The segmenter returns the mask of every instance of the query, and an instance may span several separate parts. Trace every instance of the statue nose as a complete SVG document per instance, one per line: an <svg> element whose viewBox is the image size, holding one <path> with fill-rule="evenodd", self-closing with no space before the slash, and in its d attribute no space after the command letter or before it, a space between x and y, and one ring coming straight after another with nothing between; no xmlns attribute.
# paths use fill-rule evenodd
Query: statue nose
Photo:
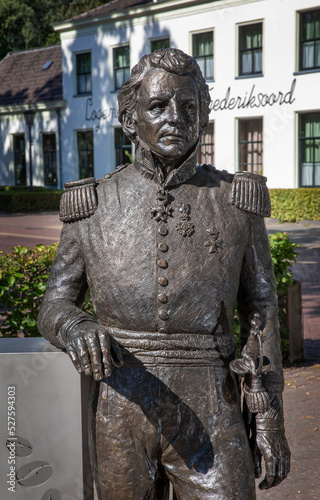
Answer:
<svg viewBox="0 0 320 500"><path fill-rule="evenodd" d="M181 110L179 104L176 100L172 99L170 102L168 113L168 121L171 123L176 123L180 121L181 121Z"/></svg>

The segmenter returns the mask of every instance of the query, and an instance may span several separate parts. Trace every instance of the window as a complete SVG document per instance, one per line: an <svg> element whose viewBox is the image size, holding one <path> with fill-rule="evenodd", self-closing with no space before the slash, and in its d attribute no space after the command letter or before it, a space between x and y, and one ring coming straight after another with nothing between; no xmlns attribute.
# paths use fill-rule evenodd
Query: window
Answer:
<svg viewBox="0 0 320 500"><path fill-rule="evenodd" d="M130 74L130 59L129 46L124 46L113 49L114 78L115 90L120 89L121 85L129 78Z"/></svg>
<svg viewBox="0 0 320 500"><path fill-rule="evenodd" d="M214 123L210 121L205 132L201 137L200 135L200 140L198 152L198 164L209 164L214 165Z"/></svg>
<svg viewBox="0 0 320 500"><path fill-rule="evenodd" d="M45 133L42 135L43 149L44 176L44 181L45 185L50 186L57 186L57 172L56 149L56 137L54 133Z"/></svg>
<svg viewBox="0 0 320 500"><path fill-rule="evenodd" d="M239 26L239 76L262 75L262 23L256 23L247 25Z"/></svg>
<svg viewBox="0 0 320 500"><path fill-rule="evenodd" d="M213 80L213 30L208 32L202 33L192 35L192 46L193 56L196 60L199 65L204 77L208 80Z"/></svg>
<svg viewBox="0 0 320 500"><path fill-rule="evenodd" d="M263 168L263 151L262 128L262 119L252 119L248 120L239 120L239 170L242 171L254 172L262 174Z"/></svg>
<svg viewBox="0 0 320 500"><path fill-rule="evenodd" d="M151 40L151 46L150 44L151 49L151 52L153 52L156 50L161 49L165 49L170 48L170 39L168 38L161 38L163 39Z"/></svg>
<svg viewBox="0 0 320 500"><path fill-rule="evenodd" d="M115 139L116 161L116 166L130 162L130 158L132 153L132 144L130 140L126 136L121 128L115 128Z"/></svg>
<svg viewBox="0 0 320 500"><path fill-rule="evenodd" d="M26 185L26 171L25 148L25 134L14 134L13 137L13 146L14 160L15 182L16 185Z"/></svg>
<svg viewBox="0 0 320 500"><path fill-rule="evenodd" d="M310 187L320 186L320 112L317 113L303 114L299 116L299 135L300 179L300 185L303 187L309 186Z"/></svg>
<svg viewBox="0 0 320 500"><path fill-rule="evenodd" d="M94 177L94 162L93 139L93 131L78 131L77 134L78 151L80 176L81 179L89 177Z"/></svg>
<svg viewBox="0 0 320 500"><path fill-rule="evenodd" d="M91 94L92 90L91 67L91 52L76 54L76 87L77 95L84 95Z"/></svg>
<svg viewBox="0 0 320 500"><path fill-rule="evenodd" d="M311 11L300 14L300 39L299 62L299 70L320 69L320 10L314 10L316 11Z"/></svg>

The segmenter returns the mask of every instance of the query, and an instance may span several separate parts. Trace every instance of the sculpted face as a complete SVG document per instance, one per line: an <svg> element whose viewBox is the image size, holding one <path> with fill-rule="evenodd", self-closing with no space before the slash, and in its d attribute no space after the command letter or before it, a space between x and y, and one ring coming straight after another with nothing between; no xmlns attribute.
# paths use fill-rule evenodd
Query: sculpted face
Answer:
<svg viewBox="0 0 320 500"><path fill-rule="evenodd" d="M139 89L137 97L137 107L133 117L135 122L135 130L138 136L150 147L151 151L164 160L182 160L195 145L199 136L199 102L196 84L192 77L187 75L178 75L156 68L151 68L145 76Z"/></svg>

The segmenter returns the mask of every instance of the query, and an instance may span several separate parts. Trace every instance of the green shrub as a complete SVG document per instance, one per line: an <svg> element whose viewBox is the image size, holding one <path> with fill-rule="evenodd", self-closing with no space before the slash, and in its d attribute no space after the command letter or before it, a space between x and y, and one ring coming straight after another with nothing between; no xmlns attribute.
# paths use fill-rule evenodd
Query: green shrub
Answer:
<svg viewBox="0 0 320 500"><path fill-rule="evenodd" d="M28 247L18 246L14 248L12 254L4 254L0 251L0 306L1 310L0 314L4 321L1 330L2 336L40 336L37 329L36 324L39 309L46 285L53 259L56 253L58 244L56 243L51 246L38 245L33 249Z"/></svg>
<svg viewBox="0 0 320 500"><path fill-rule="evenodd" d="M11 212L25 212L47 210L59 210L61 195L63 191L46 190L42 188L36 188L32 193L26 189L12 189L11 186L9 190L0 190L0 211Z"/></svg>
<svg viewBox="0 0 320 500"><path fill-rule="evenodd" d="M283 222L296 222L302 220L320 220L320 188L301 188L297 189L270 189L271 204L272 208L271 216Z"/></svg>

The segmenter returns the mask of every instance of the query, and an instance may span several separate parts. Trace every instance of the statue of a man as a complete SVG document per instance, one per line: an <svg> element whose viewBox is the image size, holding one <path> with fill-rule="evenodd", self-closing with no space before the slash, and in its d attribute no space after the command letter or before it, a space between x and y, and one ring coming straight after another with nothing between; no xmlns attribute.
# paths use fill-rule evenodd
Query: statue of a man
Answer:
<svg viewBox="0 0 320 500"><path fill-rule="evenodd" d="M119 92L119 119L125 133L135 144L135 164L122 165L99 180L92 178L68 183L61 202L61 218L64 222L58 252L53 265L38 323L41 334L58 347L66 349L78 371L93 376L94 389L91 410L91 459L100 500L166 499L170 480L178 500L255 500L255 474L259 475L262 455L265 461L266 475L259 487L269 488L280 483L288 474L290 452L284 435L282 401L283 379L277 317L277 300L272 261L263 217L271 210L265 178L256 174L244 173L231 174L197 162L197 147L208 122L210 98L207 85L195 60L178 49L166 49L143 57ZM244 346L252 330L253 340L260 328L264 358L270 369L261 373L260 382L270 404L242 415L238 380L229 366L235 354L233 319L236 301L240 320L241 340ZM89 288L96 318L80 309ZM255 361L262 366L262 352L253 362L248 354L253 345L252 341L245 354L255 370ZM250 377L249 373L245 386L250 392Z"/></svg>

